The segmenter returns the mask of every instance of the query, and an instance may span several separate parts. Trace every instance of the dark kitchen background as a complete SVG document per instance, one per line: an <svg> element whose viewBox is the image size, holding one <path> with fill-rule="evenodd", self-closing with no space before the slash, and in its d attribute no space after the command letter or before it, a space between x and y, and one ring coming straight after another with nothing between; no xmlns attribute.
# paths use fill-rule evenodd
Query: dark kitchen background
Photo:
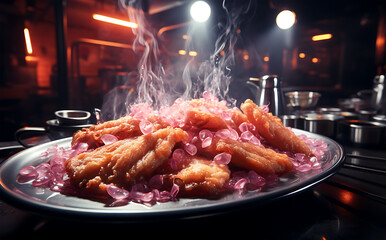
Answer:
<svg viewBox="0 0 386 240"><path fill-rule="evenodd" d="M19 128L25 126L44 126L46 120L53 118L53 112L60 109L79 109L91 111L96 107L101 107L104 95L117 85L124 83L126 88L135 91L136 83L135 73L139 57L133 52L132 45L135 37L130 28L96 20L92 17L96 14L129 21L127 14L117 0L2 0L0 4L0 141L9 141L14 139L14 132ZM374 76L385 73L386 3L382 0L326 1L306 1L261 0L257 1L234 1L233 5L247 4L249 8L240 18L240 24L236 31L238 40L234 50L236 63L231 72L233 79L230 95L241 101L248 97L253 97L252 92L245 92L244 83L250 77L261 76L265 74L278 74L283 83L284 89L313 90L322 93L321 105L335 105L338 98L348 97L363 89L372 89ZM219 23L225 19L221 1L208 1L212 8L211 20L207 22L206 31L196 32L192 35L187 35L191 22L189 14L190 1L166 0L148 0L143 2L141 7L160 45L160 53L165 69L183 69L185 62L192 59L197 62L207 59L213 50ZM277 14L284 9L292 10L296 15L296 23L291 29L283 30L278 28L275 21ZM197 44L189 51L185 51L185 43L192 39L206 41L204 47ZM330 34L330 39L314 41L313 37L322 34ZM31 46L28 45L28 34Z"/></svg>

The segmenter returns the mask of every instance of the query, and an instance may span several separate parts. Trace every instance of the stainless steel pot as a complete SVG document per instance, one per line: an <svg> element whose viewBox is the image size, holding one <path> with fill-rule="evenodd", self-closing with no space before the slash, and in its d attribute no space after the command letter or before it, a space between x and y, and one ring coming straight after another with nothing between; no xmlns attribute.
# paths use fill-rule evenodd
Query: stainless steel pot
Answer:
<svg viewBox="0 0 386 240"><path fill-rule="evenodd" d="M298 115L283 115L281 116L282 120L284 126L289 127L301 129L304 129L304 120Z"/></svg>
<svg viewBox="0 0 386 240"><path fill-rule="evenodd" d="M304 130L314 133L316 133L329 137L334 138L336 137L337 129L337 125L338 121L343 119L343 116L340 116L332 114L307 114L300 117L304 119Z"/></svg>
<svg viewBox="0 0 386 240"><path fill-rule="evenodd" d="M347 120L339 122L338 133L338 139L352 144L357 145L373 147L380 147L385 146L386 136L386 124L372 121L356 120Z"/></svg>

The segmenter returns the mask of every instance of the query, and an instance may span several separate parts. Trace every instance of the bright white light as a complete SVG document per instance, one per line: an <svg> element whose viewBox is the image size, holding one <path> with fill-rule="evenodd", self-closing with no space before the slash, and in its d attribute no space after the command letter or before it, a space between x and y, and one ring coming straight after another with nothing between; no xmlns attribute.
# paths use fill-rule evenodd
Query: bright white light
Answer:
<svg viewBox="0 0 386 240"><path fill-rule="evenodd" d="M285 11L282 11L277 15L276 22L279 28L283 29L287 29L291 28L294 24L295 22L296 16L294 12L287 10L283 10Z"/></svg>
<svg viewBox="0 0 386 240"><path fill-rule="evenodd" d="M197 1L193 3L190 9L190 14L193 19L198 22L204 22L208 20L211 14L211 8L208 3L207 3L203 1Z"/></svg>

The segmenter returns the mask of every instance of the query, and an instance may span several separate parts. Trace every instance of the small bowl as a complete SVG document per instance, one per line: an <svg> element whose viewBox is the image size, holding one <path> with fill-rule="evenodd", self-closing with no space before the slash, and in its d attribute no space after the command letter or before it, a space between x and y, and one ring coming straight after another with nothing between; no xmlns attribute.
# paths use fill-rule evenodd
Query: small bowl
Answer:
<svg viewBox="0 0 386 240"><path fill-rule="evenodd" d="M281 116L283 124L286 127L288 127L302 129L304 128L304 124L303 122L304 120L298 115L283 115Z"/></svg>
<svg viewBox="0 0 386 240"><path fill-rule="evenodd" d="M344 119L343 116L340 116L332 114L317 114L314 113L310 114L306 114L300 117L304 119L304 130L314 133L317 133L331 138L335 138L336 137L337 129L337 125L338 121Z"/></svg>
<svg viewBox="0 0 386 240"><path fill-rule="evenodd" d="M60 125L79 125L88 124L91 116L91 113L87 111L77 110L61 110L55 112L55 116L56 116L58 120Z"/></svg>
<svg viewBox="0 0 386 240"><path fill-rule="evenodd" d="M340 122L338 128L338 139L355 145L373 147L371 148L381 147L385 145L386 137L386 124L373 121L357 120L346 120Z"/></svg>
<svg viewBox="0 0 386 240"><path fill-rule="evenodd" d="M299 107L302 109L309 109L315 107L321 95L321 94L317 92L305 91L292 91L294 92L289 92L285 93L286 98L288 103L291 107Z"/></svg>

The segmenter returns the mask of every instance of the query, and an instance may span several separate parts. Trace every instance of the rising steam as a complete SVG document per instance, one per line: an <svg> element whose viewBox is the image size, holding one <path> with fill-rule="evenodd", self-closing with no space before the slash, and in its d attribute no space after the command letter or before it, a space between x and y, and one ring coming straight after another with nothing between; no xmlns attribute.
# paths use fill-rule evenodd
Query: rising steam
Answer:
<svg viewBox="0 0 386 240"><path fill-rule="evenodd" d="M234 51L238 36L236 32L240 21L240 17L248 10L249 6L247 8L238 6L236 1L233 8L229 11L224 0L222 6L226 14L226 18L224 22L218 22L216 31L219 31L219 36L215 42L214 51L212 55L197 68L193 59L189 60L185 67L178 74L177 78L182 79L179 84L175 84L167 78L163 67L159 57L159 48L158 43L146 19L145 13L141 9L141 0L119 0L122 7L127 10L130 21L134 22L138 24L138 28L132 28L132 32L136 36L133 45L133 50L140 58L138 65L138 82L135 97L131 91L128 95L117 94L117 90L112 90L104 100L104 107L102 107L102 113L106 111L114 112L109 114L115 119L127 114L131 105L139 103L146 103L157 109L165 105L170 105L176 98L181 97L186 100L194 98L200 97L204 91L209 91L221 100L227 100L230 104L235 105L236 101L228 97L229 87L231 79L230 73L235 61ZM192 24L189 29L188 34L192 34L195 30ZM175 88L179 85L183 85L184 90L182 92ZM191 49L191 41L187 41L186 50Z"/></svg>

